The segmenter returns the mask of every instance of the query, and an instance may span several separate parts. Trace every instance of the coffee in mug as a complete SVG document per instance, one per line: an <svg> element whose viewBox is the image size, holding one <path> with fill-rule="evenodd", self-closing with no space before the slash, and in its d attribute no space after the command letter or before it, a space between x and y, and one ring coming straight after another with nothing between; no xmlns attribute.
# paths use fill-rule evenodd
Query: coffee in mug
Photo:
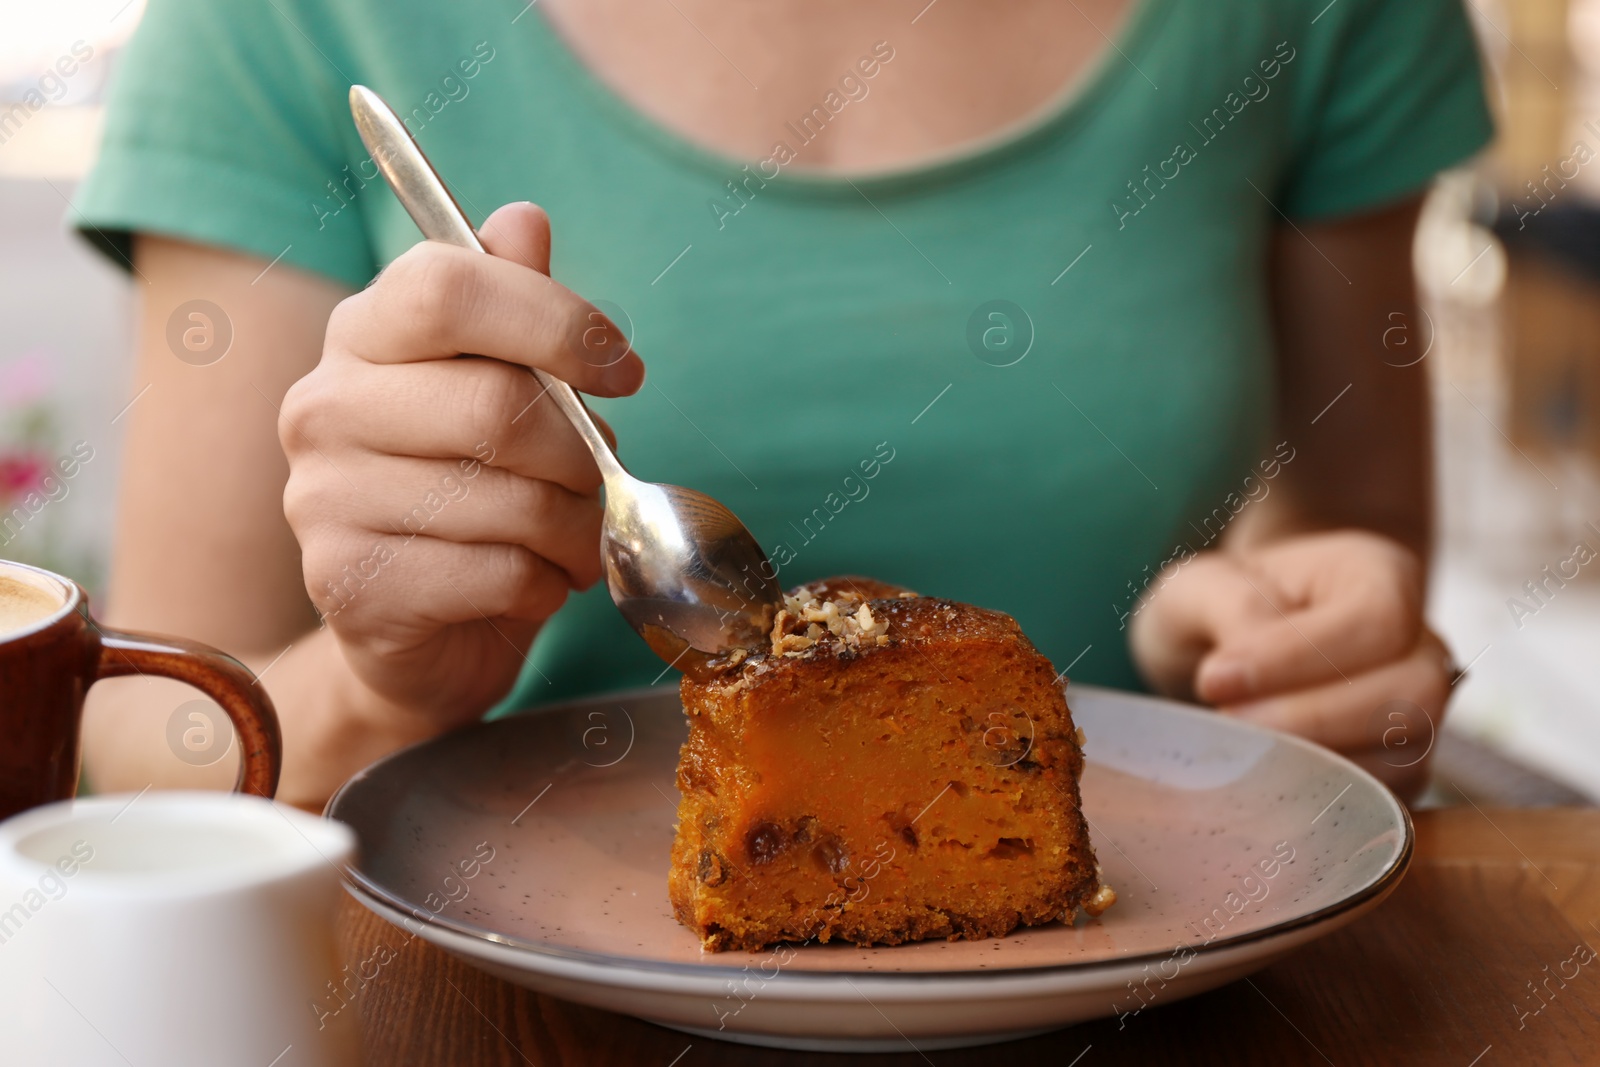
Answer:
<svg viewBox="0 0 1600 1067"><path fill-rule="evenodd" d="M86 592L69 579L35 567L0 560L0 820L39 805L72 797L77 788L82 710L87 689L98 679L136 673L168 677L193 685L222 706L238 733L242 757L236 790L269 798L275 793L281 762L281 743L276 716L268 696L244 665L214 648L180 638L120 632L101 626L90 617Z"/></svg>
<svg viewBox="0 0 1600 1067"><path fill-rule="evenodd" d="M0 570L0 641L15 630L25 629L54 615L64 607L62 591L47 578L22 572Z"/></svg>

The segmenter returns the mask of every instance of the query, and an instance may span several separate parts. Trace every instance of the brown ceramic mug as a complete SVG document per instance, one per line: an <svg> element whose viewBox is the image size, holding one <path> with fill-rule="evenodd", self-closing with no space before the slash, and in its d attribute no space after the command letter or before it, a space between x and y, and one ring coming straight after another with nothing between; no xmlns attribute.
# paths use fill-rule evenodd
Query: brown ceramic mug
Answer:
<svg viewBox="0 0 1600 1067"><path fill-rule="evenodd" d="M275 794L281 766L281 743L276 714L264 690L242 664L218 650L184 639L118 632L98 625L89 615L87 594L74 581L35 567L0 560L0 819L42 804L73 797L78 781L81 718L86 691L98 679L132 674L159 675L190 684L220 704L236 727L242 758L235 790L269 798Z"/></svg>

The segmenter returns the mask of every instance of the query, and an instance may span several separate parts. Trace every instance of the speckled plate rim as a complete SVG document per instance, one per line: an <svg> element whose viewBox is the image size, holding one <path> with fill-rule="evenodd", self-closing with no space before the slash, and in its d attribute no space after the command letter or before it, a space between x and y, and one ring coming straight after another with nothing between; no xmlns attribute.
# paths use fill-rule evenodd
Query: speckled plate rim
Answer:
<svg viewBox="0 0 1600 1067"><path fill-rule="evenodd" d="M1391 862L1368 881L1334 903L1257 930L1195 946L1198 955L1214 955L1232 948L1270 941L1303 929L1321 926L1370 902L1373 906L1402 881L1414 854L1414 828L1408 809L1375 776L1337 753L1309 741L1211 711L1152 696L1096 686L1073 685L1068 688L1069 699L1081 696L1142 704L1157 712L1197 720L1204 728L1271 737L1273 741L1294 746L1365 781L1389 807L1402 839ZM630 971L669 975L681 979L711 978L720 984L743 967L711 961L691 965L560 947L510 936L431 911L392 892L350 863L342 868L348 890L363 904L393 923L395 914L426 927L475 941L506 947L522 954L603 968L608 974ZM1030 978L1065 973L1088 975L1167 959L1170 948L1107 960L986 969L980 975L967 969L891 973L849 972L849 979L857 983L897 985L907 982L948 981L953 978ZM677 695L675 684L623 690L529 710L525 716L572 711L595 705ZM325 817L337 820L341 800L393 761L435 742L431 739L392 753L353 775L326 804ZM776 978L786 986L837 982L845 972L785 971ZM463 731L492 732L510 717L466 726Z"/></svg>
<svg viewBox="0 0 1600 1067"><path fill-rule="evenodd" d="M1063 995L1117 988L1123 981L1141 975L1150 962L1171 959L1168 954L1129 956L1083 964L1001 969L910 972L781 972L763 979L764 1000L798 1003L827 1003L871 994L871 1001L889 1004L1004 1000L1010 997ZM429 923L417 935L443 949L506 970L615 989L669 993L681 998L725 997L731 972L719 965L688 969L689 974L665 971L662 967L630 967L621 958L579 959L544 952L531 953L495 940ZM1370 895L1313 923L1286 925L1254 937L1195 947L1196 959L1184 968L1190 982L1203 981L1209 973L1235 966L1247 966L1246 974L1361 917L1382 902L1399 883L1392 880ZM407 914L351 888L353 897L375 914L403 928L409 920ZM647 1012L618 1009L647 1018Z"/></svg>

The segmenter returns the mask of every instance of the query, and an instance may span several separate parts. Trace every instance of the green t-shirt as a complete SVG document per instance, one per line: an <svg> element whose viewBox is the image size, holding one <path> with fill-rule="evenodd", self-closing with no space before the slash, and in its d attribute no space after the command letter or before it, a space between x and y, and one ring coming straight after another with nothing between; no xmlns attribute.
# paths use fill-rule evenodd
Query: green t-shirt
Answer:
<svg viewBox="0 0 1600 1067"><path fill-rule="evenodd" d="M1281 214L1302 221L1356 212L1399 199L1483 146L1491 132L1473 38L1456 0L1139 0L1119 43L1042 118L938 164L857 180L804 174L806 146L844 109L870 106L874 79L893 78L897 54L916 48L917 27L860 47L861 61L758 162L725 160L655 125L593 78L525 0L153 0L115 81L100 162L77 198L79 228L121 257L130 231L158 232L250 252L361 286L419 236L362 151L345 103L351 81L371 86L399 110L475 221L505 201L536 200L554 219L554 276L614 314L646 357L650 377L638 396L593 404L618 431L623 459L639 477L693 486L727 503L768 548L786 585L834 573L863 574L1013 613L1040 649L1079 680L1136 687L1123 624L1137 590L1179 550L1204 548L1241 499L1258 494L1314 425L1269 432L1274 384L1263 249ZM509 707L653 681L663 666L620 620L602 585L570 600L540 635Z"/></svg>

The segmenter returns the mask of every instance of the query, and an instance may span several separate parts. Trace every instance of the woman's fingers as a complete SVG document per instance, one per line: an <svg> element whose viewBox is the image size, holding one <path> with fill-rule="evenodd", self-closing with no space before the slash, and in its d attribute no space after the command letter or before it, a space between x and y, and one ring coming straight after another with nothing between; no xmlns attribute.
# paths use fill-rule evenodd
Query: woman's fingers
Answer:
<svg viewBox="0 0 1600 1067"><path fill-rule="evenodd" d="M1398 659L1335 681L1277 696L1224 707L1224 711L1255 723L1295 734L1342 751L1381 750L1396 764L1422 760L1440 726L1450 691L1450 655L1437 637L1425 630L1408 653Z"/></svg>
<svg viewBox="0 0 1600 1067"><path fill-rule="evenodd" d="M490 215L479 229L478 236L488 253L549 276L552 238L549 218L542 208L529 202L504 204Z"/></svg>
<svg viewBox="0 0 1600 1067"><path fill-rule="evenodd" d="M354 361L324 369L296 384L283 404L284 421L302 441L285 440L286 448L307 447L313 440L335 463L344 464L337 456L350 449L379 454L460 460L465 466L479 460L521 475L552 481L580 493L594 492L601 483L599 471L581 438L527 368L481 357L383 366ZM351 404L352 396L362 396L364 403Z"/></svg>
<svg viewBox="0 0 1600 1067"><path fill-rule="evenodd" d="M1175 573L1156 576L1130 620L1129 639L1132 652L1147 681L1159 691L1185 700L1195 697L1196 668L1209 651L1229 635L1267 625L1275 615L1270 605L1255 594L1243 577L1239 564L1229 556L1214 552L1199 555L1179 565Z"/></svg>
<svg viewBox="0 0 1600 1067"><path fill-rule="evenodd" d="M1217 634L1216 646L1199 665L1195 683L1197 694L1208 703L1229 704L1348 678L1405 654L1415 642L1422 625L1419 570L1411 553L1387 539L1360 533L1339 533L1298 538L1248 556L1238 575L1267 612L1248 623Z"/></svg>
<svg viewBox="0 0 1600 1067"><path fill-rule="evenodd" d="M425 644L443 628L457 624L502 619L540 622L560 608L569 590L565 575L554 565L523 546L499 543L458 544L429 537L409 538L350 529L344 538L314 540L303 558L308 592L321 615L364 633L364 645L391 656ZM523 645L515 649L520 657L533 633L527 628Z"/></svg>
<svg viewBox="0 0 1600 1067"><path fill-rule="evenodd" d="M343 470L300 481L286 494L285 509L299 528L312 532L319 526L370 531L374 539L391 535L407 542L424 537L461 544L496 543L521 545L565 571L565 582L584 589L600 577L598 549L603 510L597 495L576 493L551 481L527 477L481 463L465 468L455 461L366 454L356 456L341 465ZM357 488L352 492L344 477Z"/></svg>
<svg viewBox="0 0 1600 1067"><path fill-rule="evenodd" d="M543 210L530 202L504 205L489 217L479 231L480 239L490 254L515 262L544 274L549 275L551 236L549 218ZM589 306L581 315L578 325L574 327L576 353L586 364L603 369L621 362L631 351L631 344L613 322L597 308Z"/></svg>
<svg viewBox="0 0 1600 1067"><path fill-rule="evenodd" d="M392 364L451 358L462 353L477 354L547 371L578 389L595 395L614 396L630 394L642 384L645 367L620 330L585 300L538 271L503 258L425 241L394 259L374 285L342 302L329 320L328 346L370 362ZM610 362L594 357L596 352L624 353Z"/></svg>
<svg viewBox="0 0 1600 1067"><path fill-rule="evenodd" d="M1339 593L1306 608L1285 611L1270 602L1264 589L1258 594L1273 612L1272 618L1220 634L1218 646L1201 661L1196 676L1196 693L1209 704L1228 704L1349 678L1399 655L1416 632L1416 621L1399 618L1386 597L1357 592Z"/></svg>

